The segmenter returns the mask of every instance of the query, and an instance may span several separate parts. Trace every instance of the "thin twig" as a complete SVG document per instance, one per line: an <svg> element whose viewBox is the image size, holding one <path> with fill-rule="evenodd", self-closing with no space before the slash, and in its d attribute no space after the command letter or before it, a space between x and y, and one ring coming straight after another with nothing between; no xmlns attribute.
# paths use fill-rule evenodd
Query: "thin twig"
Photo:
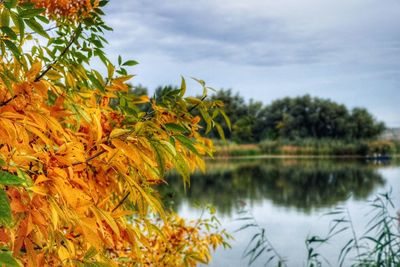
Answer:
<svg viewBox="0 0 400 267"><path fill-rule="evenodd" d="M7 100L1 103L0 102L0 107L7 105L8 103L15 99L18 95L15 95L13 96Z"/></svg>
<svg viewBox="0 0 400 267"><path fill-rule="evenodd" d="M77 162L71 164L74 166L81 164L86 163L87 163L98 157L106 152L106 150L101 150L103 151L100 151L95 154L87 159L85 160L87 161L81 162Z"/></svg>
<svg viewBox="0 0 400 267"><path fill-rule="evenodd" d="M199 106L201 102L203 102L207 97L207 95L205 95L201 98L200 102L195 105L188 110L189 113Z"/></svg>
<svg viewBox="0 0 400 267"><path fill-rule="evenodd" d="M130 194L130 193L129 191L113 209L112 212L113 212L119 208L124 202L128 197Z"/></svg>
<svg viewBox="0 0 400 267"><path fill-rule="evenodd" d="M53 30L59 27L57 26L52 26L54 27L50 27L44 30L46 32ZM27 34L33 35L34 34L39 34L36 32L28 32Z"/></svg>

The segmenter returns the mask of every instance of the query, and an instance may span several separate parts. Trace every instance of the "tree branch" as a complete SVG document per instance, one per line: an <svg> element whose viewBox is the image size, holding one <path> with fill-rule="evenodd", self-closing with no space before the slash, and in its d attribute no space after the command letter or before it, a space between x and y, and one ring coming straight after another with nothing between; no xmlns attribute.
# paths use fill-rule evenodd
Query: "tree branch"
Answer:
<svg viewBox="0 0 400 267"><path fill-rule="evenodd" d="M7 105L8 103L15 99L18 95L15 95L13 96L7 100L1 103L0 102L0 107Z"/></svg>
<svg viewBox="0 0 400 267"><path fill-rule="evenodd" d="M130 193L129 191L113 209L112 212L113 212L119 208L124 202L128 197L130 194Z"/></svg>
<svg viewBox="0 0 400 267"><path fill-rule="evenodd" d="M87 163L103 154L107 151L105 150L101 150L103 151L100 151L95 154L87 159L85 160L87 161L81 162L77 162L71 164L74 166L81 164L86 163Z"/></svg>
<svg viewBox="0 0 400 267"><path fill-rule="evenodd" d="M75 42L82 30L81 24L80 23L74 32L69 42L58 57L52 63L47 66L45 70L41 72L41 74L36 77L34 81L37 82L43 78L43 76L45 76L47 72L51 70L56 63L63 57L70 48L74 42Z"/></svg>
<svg viewBox="0 0 400 267"><path fill-rule="evenodd" d="M48 32L57 28L59 27L57 26L52 26L54 27L50 27L44 30L46 32ZM33 35L34 34L39 34L36 32L28 32L27 34Z"/></svg>
<svg viewBox="0 0 400 267"><path fill-rule="evenodd" d="M203 102L207 97L207 95L204 95L200 100L200 102L195 105L188 110L189 113L199 106L201 102Z"/></svg>

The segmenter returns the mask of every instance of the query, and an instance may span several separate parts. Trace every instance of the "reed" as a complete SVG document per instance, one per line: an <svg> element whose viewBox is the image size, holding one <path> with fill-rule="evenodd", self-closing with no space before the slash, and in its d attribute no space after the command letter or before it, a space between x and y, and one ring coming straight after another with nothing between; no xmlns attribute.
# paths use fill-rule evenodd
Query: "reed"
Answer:
<svg viewBox="0 0 400 267"><path fill-rule="evenodd" d="M380 266L391 267L400 266L400 239L399 216L395 211L395 207L392 201L391 192L379 194L372 200L368 202L371 210L365 215L369 218L361 235L357 235L349 210L345 207L337 207L324 216L332 217L330 226L325 237L313 235L305 239L305 244L307 251L307 258L305 266L309 267L322 266L326 265L331 266L351 266L355 267L376 266ZM251 239L243 255L249 259L249 267L258 260L263 261L265 266L287 266L283 257L276 250L268 239L265 228L261 227L250 212L240 212L243 216L238 219L244 221L244 225L238 230L241 231L252 228L257 230ZM328 246L330 241L334 238L340 238L345 234L350 237L344 244L338 253L339 255L336 263L330 263L319 251L320 246Z"/></svg>

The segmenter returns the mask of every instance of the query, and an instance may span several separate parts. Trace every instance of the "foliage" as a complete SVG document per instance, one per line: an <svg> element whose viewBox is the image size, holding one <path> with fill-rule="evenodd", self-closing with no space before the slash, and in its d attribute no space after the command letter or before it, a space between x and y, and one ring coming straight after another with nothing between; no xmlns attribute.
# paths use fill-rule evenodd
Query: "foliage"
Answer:
<svg viewBox="0 0 400 267"><path fill-rule="evenodd" d="M222 104L184 96L187 87L183 78L181 87L160 103L147 97L133 94L126 83L133 76L128 74L127 68L138 63L132 60L124 61L119 56L117 64L112 64L103 51L107 41L103 36L104 31L112 30L102 21L102 8L108 1L71 0L33 1L5 0L0 2L1 25L0 44L0 224L0 264L32 266L115 266L147 265L160 266L194 265L199 262L208 262L211 248L224 243L220 231L209 227L218 223L200 221L188 223L165 210L158 196L157 186L165 182L163 174L174 167L182 177L185 186L189 185L189 174L198 168L204 169L203 155L211 155L212 142L199 134L200 121L204 120L210 131L215 124L213 114L220 114ZM103 63L107 71L105 76L90 66L95 57ZM203 81L198 80L205 93L208 89ZM200 116L191 115L192 110L200 110ZM146 103L147 111L140 108ZM162 258L155 255L162 251Z"/></svg>
<svg viewBox="0 0 400 267"><path fill-rule="evenodd" d="M247 103L241 95L235 94L230 90L218 90L210 99L220 99L225 105L225 109L226 113L231 120L232 128L232 133L229 132L229 127L220 121L223 126L225 134L227 138L239 143L251 143L258 142L264 139L299 139L310 138L343 139L347 140L360 139L369 139L377 137L384 131L385 127L383 123L376 121L372 115L365 109L361 108L355 108L350 111L345 106L332 101L307 95L298 97L278 99L269 104L264 106L261 102L251 100Z"/></svg>
<svg viewBox="0 0 400 267"><path fill-rule="evenodd" d="M325 99L315 98L305 95L306 96L291 98L286 98L274 101L265 110L265 126L267 129L267 136L274 138L278 137L291 139L298 138L324 138L347 139L363 139L376 137L383 132L385 128L383 123L377 122L368 111L362 108L354 108L351 112L343 105Z"/></svg>
<svg viewBox="0 0 400 267"><path fill-rule="evenodd" d="M20 3L34 3L36 8L45 8L48 12L49 15L54 16L62 16L76 19L80 16L89 16L90 12L97 8L99 4L99 0L92 1L88 0L52 0L48 1L38 0L21 0ZM12 0L8 2L13 2Z"/></svg>

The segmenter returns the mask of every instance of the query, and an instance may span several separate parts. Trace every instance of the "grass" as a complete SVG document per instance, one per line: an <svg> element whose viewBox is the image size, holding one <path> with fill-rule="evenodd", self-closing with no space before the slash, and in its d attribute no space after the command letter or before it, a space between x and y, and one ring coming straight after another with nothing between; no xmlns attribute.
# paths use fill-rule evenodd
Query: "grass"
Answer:
<svg viewBox="0 0 400 267"><path fill-rule="evenodd" d="M285 155L308 156L351 156L374 157L379 157L397 154L400 153L400 141L380 140L357 140L349 141L330 139L310 139L288 140L283 140L265 140L257 144L237 144L230 142L225 143L217 142L215 156L218 157L239 157L246 156L269 155Z"/></svg>
<svg viewBox="0 0 400 267"><path fill-rule="evenodd" d="M220 157L233 157L250 156L261 155L262 151L259 145L257 144L240 144L228 143L228 144L220 146L216 146L216 149L215 156Z"/></svg>

